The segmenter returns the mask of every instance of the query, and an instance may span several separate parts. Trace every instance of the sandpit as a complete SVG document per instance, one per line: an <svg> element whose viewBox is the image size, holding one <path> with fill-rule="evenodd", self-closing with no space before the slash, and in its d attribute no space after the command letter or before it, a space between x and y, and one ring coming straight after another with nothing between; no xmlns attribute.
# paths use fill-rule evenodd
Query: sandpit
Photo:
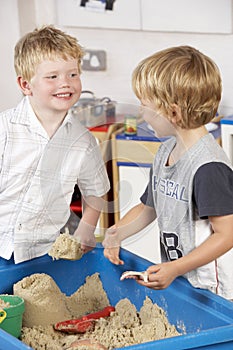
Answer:
<svg viewBox="0 0 233 350"><path fill-rule="evenodd" d="M49 275L43 274L35 274L25 278L14 285L14 293L24 298L25 302L25 311L23 319L22 337L22 341L36 350L89 349L112 349L180 335L174 326L169 323L164 310L152 302L150 298L146 297L139 313L129 299L121 299L115 306L115 310L109 317L100 319L95 321L95 328L83 334L68 335L64 333L54 330L53 324L67 319L78 318L86 314L98 311L110 305L108 297L104 290L98 272L87 277L85 282L72 296L67 296L61 292L55 282ZM93 344L86 345L77 342L86 339Z"/></svg>

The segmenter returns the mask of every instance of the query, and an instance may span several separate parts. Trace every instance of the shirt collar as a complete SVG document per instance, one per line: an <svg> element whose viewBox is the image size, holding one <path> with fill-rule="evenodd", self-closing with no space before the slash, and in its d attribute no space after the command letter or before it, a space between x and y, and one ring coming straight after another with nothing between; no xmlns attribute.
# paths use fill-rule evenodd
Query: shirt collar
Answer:
<svg viewBox="0 0 233 350"><path fill-rule="evenodd" d="M26 125L30 125L35 127L36 125L40 124L33 110L28 96L25 96L17 106L15 110L15 113L12 115L11 122ZM66 116L63 121L62 126L63 126L67 124L73 124L74 118L71 110L69 110Z"/></svg>
<svg viewBox="0 0 233 350"><path fill-rule="evenodd" d="M33 113L35 117L35 115L30 104L28 96L25 96L17 106L12 116L11 121L13 123L17 123L26 125L30 125L30 117Z"/></svg>

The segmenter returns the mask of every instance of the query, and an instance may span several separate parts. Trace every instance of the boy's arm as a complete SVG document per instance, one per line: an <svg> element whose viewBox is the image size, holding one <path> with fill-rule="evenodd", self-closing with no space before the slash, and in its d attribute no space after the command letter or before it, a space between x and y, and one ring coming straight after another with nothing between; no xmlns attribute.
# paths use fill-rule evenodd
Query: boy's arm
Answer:
<svg viewBox="0 0 233 350"><path fill-rule="evenodd" d="M209 217L209 221L212 227L213 233L208 239L190 253L187 256L187 261L181 261L179 265L179 274L181 275L196 268L207 264L210 262L215 260L224 254L233 247L233 214L231 215L221 216L217 216Z"/></svg>
<svg viewBox="0 0 233 350"><path fill-rule="evenodd" d="M233 246L233 213L232 215L208 217L214 233L209 238L187 255L177 260L156 265L153 265L148 268L149 278L149 283L146 284L140 281L138 283L154 289L163 289L169 286L172 281L177 277L215 260L230 250Z"/></svg>
<svg viewBox="0 0 233 350"><path fill-rule="evenodd" d="M120 243L125 239L135 234L150 224L156 218L156 214L154 208L147 206L141 203L134 207L130 210L128 212L122 219L117 222L117 224L111 227L106 231L105 238L103 242L104 249L104 253L105 257L109 259L112 263L117 264L123 264L123 261L119 259Z"/></svg>
<svg viewBox="0 0 233 350"><path fill-rule="evenodd" d="M79 223L78 227L74 233L74 237L78 238L81 244L81 248L83 251L85 253L93 249L96 245L96 241L94 233L96 228L97 223L104 203L103 197L88 196L90 197L83 199L83 210L82 217Z"/></svg>

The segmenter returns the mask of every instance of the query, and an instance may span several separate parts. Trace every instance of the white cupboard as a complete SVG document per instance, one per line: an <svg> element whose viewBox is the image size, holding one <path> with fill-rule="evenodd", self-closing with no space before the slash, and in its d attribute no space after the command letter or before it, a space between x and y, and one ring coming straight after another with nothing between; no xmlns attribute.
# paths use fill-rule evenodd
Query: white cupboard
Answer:
<svg viewBox="0 0 233 350"><path fill-rule="evenodd" d="M232 0L174 0L141 0L142 26L142 30L153 31L184 32L211 33L232 33Z"/></svg>
<svg viewBox="0 0 233 350"><path fill-rule="evenodd" d="M109 10L99 11L80 6L81 0L56 0L56 11L57 23L62 26L117 29L168 32L214 33L225 34L232 33L232 0L151 0L115 0L113 7L113 11Z"/></svg>
<svg viewBox="0 0 233 350"><path fill-rule="evenodd" d="M130 29L139 30L141 25L140 24L140 0L117 0L114 2L113 11L108 10L106 11L98 11L87 9L86 7L80 6L80 0L56 0L57 6L57 23L60 25L80 27L99 28L122 29Z"/></svg>

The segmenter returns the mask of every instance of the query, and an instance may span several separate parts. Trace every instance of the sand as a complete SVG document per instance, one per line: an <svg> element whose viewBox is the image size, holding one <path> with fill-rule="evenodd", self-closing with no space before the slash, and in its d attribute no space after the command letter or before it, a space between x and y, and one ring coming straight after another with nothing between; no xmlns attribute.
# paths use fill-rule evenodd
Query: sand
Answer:
<svg viewBox="0 0 233 350"><path fill-rule="evenodd" d="M64 233L59 235L55 242L53 243L52 247L48 253L53 259L54 260L62 259L73 260L78 260L82 258L83 254L82 250L81 249L81 245L73 236L68 233L70 232L66 232Z"/></svg>
<svg viewBox="0 0 233 350"><path fill-rule="evenodd" d="M46 326L61 321L71 318L71 315L66 305L66 298L65 294L61 293L59 288L55 282L49 275L45 274L33 274L32 276L26 277L22 280L14 285L13 288L14 294L19 296L23 298L25 303L25 311L23 315L23 325L27 327L32 327L37 325Z"/></svg>
<svg viewBox="0 0 233 350"><path fill-rule="evenodd" d="M25 278L14 285L14 292L25 299L25 313L23 318L22 341L36 350L101 349L111 349L180 335L174 326L169 324L164 311L150 300L150 298L146 297L139 313L127 297L120 300L115 307L115 312L111 313L110 317L97 320L93 331L89 331L84 334L69 335L53 330L53 324L62 320L72 318L77 318L85 314L98 311L109 305L109 298L104 290L98 272L90 276L87 277L85 283L72 295L68 297L61 292L52 278L45 274L35 274ZM53 312L50 312L50 304L52 302ZM47 311L43 308L47 304ZM41 307L43 312L39 311Z"/></svg>

